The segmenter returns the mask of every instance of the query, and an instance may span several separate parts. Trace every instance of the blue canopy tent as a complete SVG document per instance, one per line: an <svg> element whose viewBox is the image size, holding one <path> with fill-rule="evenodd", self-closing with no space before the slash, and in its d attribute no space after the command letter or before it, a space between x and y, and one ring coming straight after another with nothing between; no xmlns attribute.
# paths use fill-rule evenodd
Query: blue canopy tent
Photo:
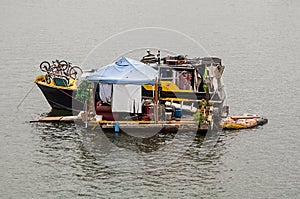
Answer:
<svg viewBox="0 0 300 199"><path fill-rule="evenodd" d="M138 61L129 58L123 57L116 61L116 62L101 68L97 70L92 74L86 77L87 80L91 81L95 81L103 83L114 84L154 84L155 80L158 75L158 71L157 71L148 65Z"/></svg>
<svg viewBox="0 0 300 199"><path fill-rule="evenodd" d="M158 76L158 71L154 69L150 66L141 62L129 58L123 57L117 61L109 65L103 67L97 70L90 75L86 76L87 80L101 83L99 91L100 93L100 99L105 102L106 101L112 101L112 112L142 113L142 84L150 84L154 85L155 81ZM95 110L99 110L99 114L106 114L100 111L101 107ZM113 85L113 88L109 86L107 84Z"/></svg>

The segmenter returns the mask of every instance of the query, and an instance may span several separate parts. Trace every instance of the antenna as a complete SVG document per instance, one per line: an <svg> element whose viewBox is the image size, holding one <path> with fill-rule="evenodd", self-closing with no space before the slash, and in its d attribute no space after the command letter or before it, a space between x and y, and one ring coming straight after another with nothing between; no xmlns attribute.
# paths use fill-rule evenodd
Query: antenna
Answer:
<svg viewBox="0 0 300 199"><path fill-rule="evenodd" d="M158 65L160 65L160 50L158 50L157 58L158 62Z"/></svg>

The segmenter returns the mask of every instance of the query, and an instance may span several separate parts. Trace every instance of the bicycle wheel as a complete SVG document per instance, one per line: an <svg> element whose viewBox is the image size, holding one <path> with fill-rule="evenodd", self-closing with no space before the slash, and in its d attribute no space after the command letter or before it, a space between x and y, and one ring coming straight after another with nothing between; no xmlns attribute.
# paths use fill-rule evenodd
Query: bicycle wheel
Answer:
<svg viewBox="0 0 300 199"><path fill-rule="evenodd" d="M65 71L66 69L67 71L67 69L70 65L71 63L66 62L68 61L62 60L60 62L59 60L59 65L61 68L61 69Z"/></svg>
<svg viewBox="0 0 300 199"><path fill-rule="evenodd" d="M50 67L51 67L49 62L47 61L43 61L40 65L40 67L41 71L45 72L49 71Z"/></svg>
<svg viewBox="0 0 300 199"><path fill-rule="evenodd" d="M74 66L70 68L68 76L69 75L72 79L76 79L79 78L82 74L83 72L81 68L77 66Z"/></svg>
<svg viewBox="0 0 300 199"><path fill-rule="evenodd" d="M45 77L46 83L50 84L51 83L51 79L52 79L50 75L48 74L46 74Z"/></svg>

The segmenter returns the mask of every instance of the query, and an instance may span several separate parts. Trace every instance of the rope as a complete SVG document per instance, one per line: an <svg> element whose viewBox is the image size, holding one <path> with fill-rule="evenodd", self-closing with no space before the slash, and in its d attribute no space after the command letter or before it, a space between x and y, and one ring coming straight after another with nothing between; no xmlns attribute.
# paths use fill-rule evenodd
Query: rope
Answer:
<svg viewBox="0 0 300 199"><path fill-rule="evenodd" d="M24 101L31 92L35 86L35 83L31 88L19 103L17 106L17 113L19 110L19 108Z"/></svg>
<svg viewBox="0 0 300 199"><path fill-rule="evenodd" d="M65 109L68 110L70 110L70 108L61 104L55 102L49 99L48 99L50 102ZM82 110L72 109L71 107L71 111L81 112L80 111Z"/></svg>
<svg viewBox="0 0 300 199"><path fill-rule="evenodd" d="M69 94L64 91L60 89L58 89L59 91L73 99L77 101L78 102L83 103L81 101L76 98L75 98Z"/></svg>

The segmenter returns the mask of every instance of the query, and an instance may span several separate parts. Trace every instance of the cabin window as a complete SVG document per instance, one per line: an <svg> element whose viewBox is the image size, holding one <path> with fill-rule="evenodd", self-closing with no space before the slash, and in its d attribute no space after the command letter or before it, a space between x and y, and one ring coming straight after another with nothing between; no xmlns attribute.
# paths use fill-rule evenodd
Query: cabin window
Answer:
<svg viewBox="0 0 300 199"><path fill-rule="evenodd" d="M172 69L168 68L162 68L161 71L161 79L164 80L173 80L173 73Z"/></svg>

